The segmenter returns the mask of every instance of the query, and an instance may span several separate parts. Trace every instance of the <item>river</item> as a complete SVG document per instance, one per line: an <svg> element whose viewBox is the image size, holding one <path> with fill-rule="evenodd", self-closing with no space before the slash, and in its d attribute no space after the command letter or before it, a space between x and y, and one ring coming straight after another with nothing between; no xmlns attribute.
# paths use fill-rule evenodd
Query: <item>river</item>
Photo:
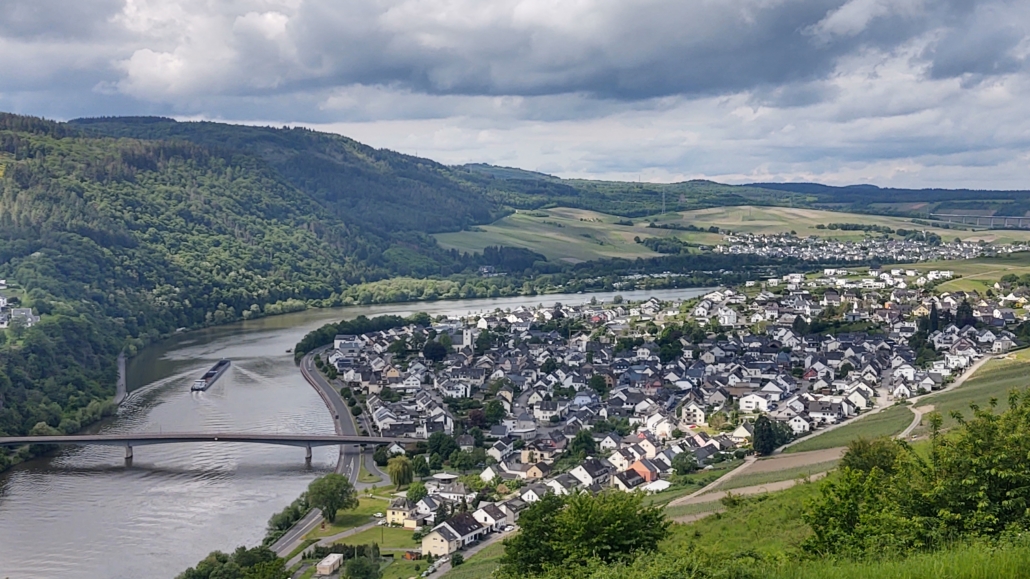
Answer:
<svg viewBox="0 0 1030 579"><path fill-rule="evenodd" d="M226 551L260 542L268 518L298 496L312 479L335 468L336 448L315 448L311 465L305 465L303 449L266 445L202 443L135 447L134 460L126 465L123 448L99 446L65 448L51 457L30 461L0 475L0 578L122 579L171 578L215 549ZM680 289L411 303L305 311L181 334L145 350L127 364L129 395L114 418L93 429L100 432L227 431L333 433L331 418L321 398L303 379L286 350L293 347L305 333L325 323L358 316L401 315L422 311L435 315L457 315L545 303L583 304L594 298L608 302L618 293L628 300L689 298L707 290ZM234 360L231 369L206 393L190 393L190 383L222 356Z"/></svg>

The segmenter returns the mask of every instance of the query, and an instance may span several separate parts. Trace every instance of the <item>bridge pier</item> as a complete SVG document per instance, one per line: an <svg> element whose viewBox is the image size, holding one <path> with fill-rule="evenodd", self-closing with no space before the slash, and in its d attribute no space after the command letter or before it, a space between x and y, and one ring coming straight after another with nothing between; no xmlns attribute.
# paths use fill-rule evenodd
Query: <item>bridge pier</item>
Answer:
<svg viewBox="0 0 1030 579"><path fill-rule="evenodd" d="M130 444L126 444L125 451L125 460L131 462L133 459L133 448Z"/></svg>
<svg viewBox="0 0 1030 579"><path fill-rule="evenodd" d="M305 448L306 448L306 452L305 459L306 464L310 464L312 460L312 448L310 444L307 444Z"/></svg>

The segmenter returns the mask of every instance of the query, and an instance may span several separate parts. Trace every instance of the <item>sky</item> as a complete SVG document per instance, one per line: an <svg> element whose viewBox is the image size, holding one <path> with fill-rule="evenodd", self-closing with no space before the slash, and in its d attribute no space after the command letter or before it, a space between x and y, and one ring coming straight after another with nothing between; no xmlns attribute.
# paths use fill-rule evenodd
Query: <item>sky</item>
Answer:
<svg viewBox="0 0 1030 579"><path fill-rule="evenodd" d="M63 120L84 116L153 115L253 124L304 126L342 134L366 143L453 164L480 162L531 169L561 176L666 182L702 178L731 183L794 181L910 187L1030 188L1030 2L1024 0L68 0L3 0L0 4L0 110Z"/></svg>

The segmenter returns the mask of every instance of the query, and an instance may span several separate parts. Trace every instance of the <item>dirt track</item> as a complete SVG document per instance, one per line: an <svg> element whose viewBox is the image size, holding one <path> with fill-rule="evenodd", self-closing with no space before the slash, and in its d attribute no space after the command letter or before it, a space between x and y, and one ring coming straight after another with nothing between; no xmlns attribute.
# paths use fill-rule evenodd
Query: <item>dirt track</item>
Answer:
<svg viewBox="0 0 1030 579"><path fill-rule="evenodd" d="M776 455L770 458L760 459L747 469L747 473L751 474L778 471L836 460L842 457L846 449L845 447L839 447L805 452Z"/></svg>

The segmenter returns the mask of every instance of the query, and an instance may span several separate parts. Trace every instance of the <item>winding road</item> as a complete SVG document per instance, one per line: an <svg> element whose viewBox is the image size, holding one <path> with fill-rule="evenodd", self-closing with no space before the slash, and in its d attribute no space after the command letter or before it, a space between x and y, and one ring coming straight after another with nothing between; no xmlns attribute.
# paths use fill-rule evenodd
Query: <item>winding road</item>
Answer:
<svg viewBox="0 0 1030 579"><path fill-rule="evenodd" d="M326 348L322 348L304 356L299 365L301 373L323 399L333 416L334 427L338 435L358 435L357 427L346 403L338 392L315 367L313 361L314 355ZM270 547L279 557L284 557L301 545L305 535L323 522L322 512L315 509L311 511L274 544ZM349 444L340 446L340 456L337 464L336 473L345 475L355 487L359 487L358 479L362 457L362 445Z"/></svg>

